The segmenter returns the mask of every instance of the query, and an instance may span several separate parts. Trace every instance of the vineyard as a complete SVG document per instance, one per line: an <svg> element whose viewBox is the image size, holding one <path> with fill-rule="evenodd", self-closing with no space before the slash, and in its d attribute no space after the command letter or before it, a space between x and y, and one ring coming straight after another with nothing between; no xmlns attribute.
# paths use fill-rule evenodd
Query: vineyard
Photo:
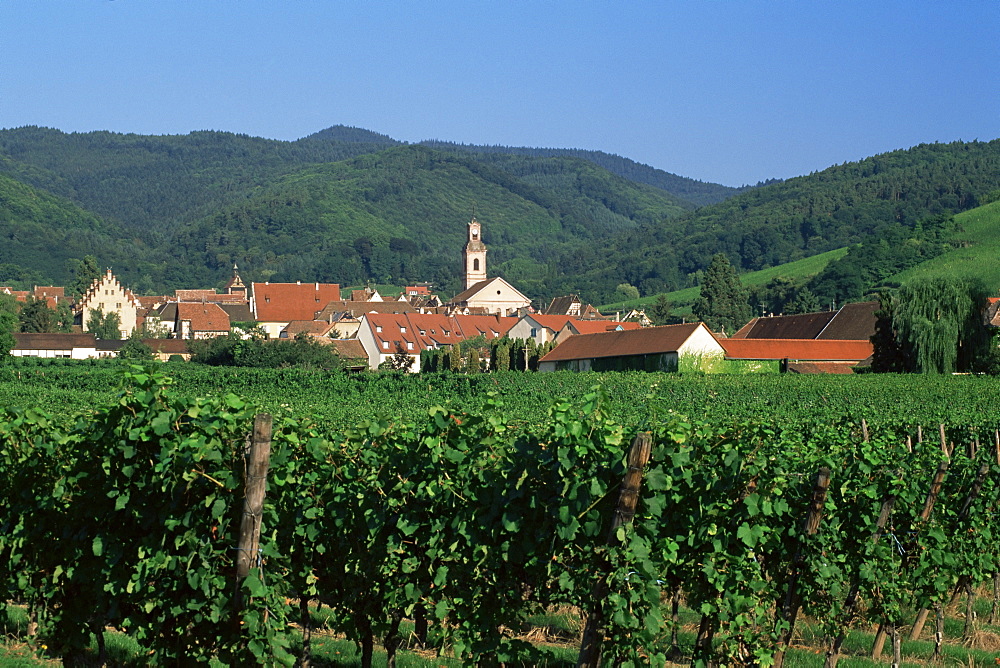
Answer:
<svg viewBox="0 0 1000 668"><path fill-rule="evenodd" d="M362 665L370 665L376 644L384 648L390 665L407 634L470 663L540 663L542 651L517 634L529 616L554 608L580 609L590 621L586 664L780 665L802 619L819 626L826 666L837 665L846 632L860 624L878 628L877 652L898 663L901 639L926 624L940 654L944 610L963 601L971 612L978 592L993 590L991 624L996 622L1000 559L996 502L1000 495L999 384L987 378L909 378L679 377L655 374L502 374L482 376L367 374L355 377L287 370L232 374L171 365L145 370L109 365L0 366L0 405L13 406L0 417L0 587L4 598L24 604L49 650L74 666L103 628L114 627L138 639L155 665L214 658L228 664L309 662L310 601L328 609L335 629L361 646ZM267 474L246 464L257 445L255 414L270 412ZM698 616L694 642L679 641L678 608ZM244 504L245 487L266 475L267 492L259 508ZM260 526L259 549L239 542L247 520ZM962 635L975 635L977 620L970 612Z"/></svg>

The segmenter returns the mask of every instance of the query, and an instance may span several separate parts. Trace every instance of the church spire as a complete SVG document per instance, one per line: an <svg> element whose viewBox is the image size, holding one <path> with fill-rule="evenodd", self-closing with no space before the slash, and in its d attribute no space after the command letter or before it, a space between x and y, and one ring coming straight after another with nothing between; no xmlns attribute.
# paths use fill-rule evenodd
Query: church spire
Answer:
<svg viewBox="0 0 1000 668"><path fill-rule="evenodd" d="M481 238L481 226L474 214L468 224L467 241L463 252L464 266L463 276L464 274L465 289L468 289L477 283L486 280L487 276L486 267L486 247Z"/></svg>

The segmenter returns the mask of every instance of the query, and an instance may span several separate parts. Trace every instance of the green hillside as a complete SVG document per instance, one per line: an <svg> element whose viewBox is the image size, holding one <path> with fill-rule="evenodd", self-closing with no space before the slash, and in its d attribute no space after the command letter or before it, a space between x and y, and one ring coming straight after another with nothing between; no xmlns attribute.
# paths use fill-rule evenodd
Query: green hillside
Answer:
<svg viewBox="0 0 1000 668"><path fill-rule="evenodd" d="M596 249L587 257L564 258L565 264L584 268L578 277L579 290L601 301L614 301L613 286L624 282L637 287L643 297L694 286L698 271L706 267L714 253L724 252L741 271L753 271L882 237L905 240L923 235L919 230L924 221L973 208L983 196L995 189L1000 175L1000 139L989 142L927 144L825 169L821 172L754 189L659 225L644 225L620 234L607 249ZM833 288L830 297L841 301L863 295L840 295Z"/></svg>
<svg viewBox="0 0 1000 668"><path fill-rule="evenodd" d="M1000 200L954 216L957 228L952 237L954 248L936 257L891 277L891 283L904 284L915 279L923 279L953 277L981 279L991 291L1000 291Z"/></svg>
<svg viewBox="0 0 1000 668"><path fill-rule="evenodd" d="M554 157L569 157L583 159L611 172L635 182L653 186L678 197L692 206L704 206L722 201L746 189L729 187L700 181L680 176L642 164L621 156L596 151L569 149L469 145L438 141L428 141L421 143L434 149L474 154L478 160L493 163L505 168L509 165L524 162L523 158Z"/></svg>
<svg viewBox="0 0 1000 668"><path fill-rule="evenodd" d="M284 176L241 202L180 228L170 245L178 262L201 269L201 281L223 281L236 261L250 280L314 280L359 283L369 279L382 282L432 281L446 292L456 292L467 223L474 211L483 224L491 272L506 276L532 297L549 298L567 286L567 275L548 265L557 254L572 253L586 245L600 245L620 230L678 215L685 209L670 196L650 186L632 183L576 158L550 158L552 171L564 182L573 181L573 188L532 184L466 156L447 154L410 144L341 162L308 167Z"/></svg>
<svg viewBox="0 0 1000 668"><path fill-rule="evenodd" d="M70 279L69 260L90 255L100 256L103 263L121 265L139 275L149 270L146 245L138 238L63 199L0 174L0 284L24 289L36 284L54 282L61 285Z"/></svg>
<svg viewBox="0 0 1000 668"><path fill-rule="evenodd" d="M744 286L751 288L763 288L773 281L787 279L795 283L806 284L808 280L817 275L831 262L841 258L848 252L848 248L840 248L803 259L757 271L741 274L740 279ZM666 293L663 295L669 302L675 315L684 316L691 314L691 307L700 293L700 287L694 286ZM634 309L645 309L651 306L660 295L637 299L610 303L599 307L602 312L623 311Z"/></svg>

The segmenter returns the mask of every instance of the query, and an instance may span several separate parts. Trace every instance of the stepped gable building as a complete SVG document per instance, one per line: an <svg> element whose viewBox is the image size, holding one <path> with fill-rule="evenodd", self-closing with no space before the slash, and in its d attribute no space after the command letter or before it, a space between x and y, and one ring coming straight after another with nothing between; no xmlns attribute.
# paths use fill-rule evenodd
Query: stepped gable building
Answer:
<svg viewBox="0 0 1000 668"><path fill-rule="evenodd" d="M85 333L92 313L98 310L104 314L114 312L119 315L121 338L126 338L137 328L139 311L144 309L138 298L128 289L123 286L113 274L109 268L103 276L95 280L78 302L74 310L75 319Z"/></svg>
<svg viewBox="0 0 1000 668"><path fill-rule="evenodd" d="M467 242L463 251L463 274L465 290L454 297L448 305L452 312L467 314L496 314L502 316L508 316L530 306L531 301L501 277L487 278L486 257L487 249L481 238L482 229L480 223L473 217L468 225L467 232Z"/></svg>

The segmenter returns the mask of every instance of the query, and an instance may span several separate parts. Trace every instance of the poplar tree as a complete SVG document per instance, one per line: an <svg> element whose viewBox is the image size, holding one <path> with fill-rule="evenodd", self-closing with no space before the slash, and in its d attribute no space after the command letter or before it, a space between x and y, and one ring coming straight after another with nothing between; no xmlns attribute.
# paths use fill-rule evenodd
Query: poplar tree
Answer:
<svg viewBox="0 0 1000 668"><path fill-rule="evenodd" d="M693 314L714 332L734 333L751 319L751 312L748 300L748 292L742 284L736 271L725 254L719 253L714 256L701 281L701 291L692 308Z"/></svg>

